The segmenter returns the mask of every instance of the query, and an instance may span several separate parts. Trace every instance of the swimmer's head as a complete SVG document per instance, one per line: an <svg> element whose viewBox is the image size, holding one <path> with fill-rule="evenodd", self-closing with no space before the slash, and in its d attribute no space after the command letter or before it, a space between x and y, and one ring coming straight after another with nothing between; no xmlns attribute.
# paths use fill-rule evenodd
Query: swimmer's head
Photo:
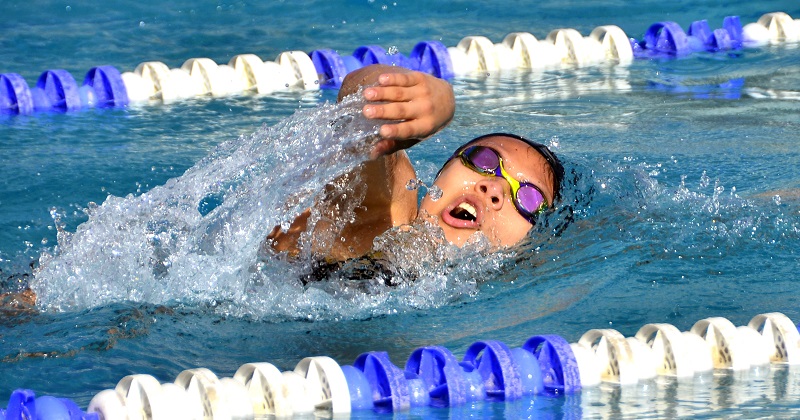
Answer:
<svg viewBox="0 0 800 420"><path fill-rule="evenodd" d="M458 246L464 245L473 233L480 231L496 246L508 246L516 244L526 237L540 213L552 207L560 197L560 189L564 174L564 169L557 157L545 146L513 134L493 133L476 138L461 146L441 169L434 183L442 192L442 197L435 201L426 196L420 206L424 214L435 216L447 239Z"/></svg>

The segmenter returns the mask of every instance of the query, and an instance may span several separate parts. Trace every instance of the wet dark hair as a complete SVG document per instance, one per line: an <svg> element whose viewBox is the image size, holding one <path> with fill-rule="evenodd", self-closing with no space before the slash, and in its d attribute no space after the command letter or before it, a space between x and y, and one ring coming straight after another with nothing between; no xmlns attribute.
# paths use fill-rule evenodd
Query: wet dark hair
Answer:
<svg viewBox="0 0 800 420"><path fill-rule="evenodd" d="M564 168L559 159L548 147L543 144L536 142L515 134L505 133L490 133L475 138L467 142L458 148L454 153L445 163L449 162L454 157L461 151L473 143L491 137L509 137L524 142L539 153L547 161L553 172L554 178L554 201L561 199L561 186L565 172ZM444 168L444 164L437 174L437 178Z"/></svg>

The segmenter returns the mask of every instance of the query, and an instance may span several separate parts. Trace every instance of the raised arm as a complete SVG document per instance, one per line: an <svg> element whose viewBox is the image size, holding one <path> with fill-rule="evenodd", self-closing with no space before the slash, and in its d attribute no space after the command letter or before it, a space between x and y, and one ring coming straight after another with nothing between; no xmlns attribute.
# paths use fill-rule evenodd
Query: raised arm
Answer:
<svg viewBox="0 0 800 420"><path fill-rule="evenodd" d="M373 239L391 227L409 223L417 216L417 193L404 187L409 180L417 178L414 169L404 150L432 135L447 125L453 117L455 106L453 92L449 83L433 76L399 67L380 65L371 65L350 73L344 80L339 93L339 100L364 86L363 95L369 102L363 109L364 117L393 121L380 127L381 139L372 149L371 158L345 177L358 176L366 190L360 203L354 207L354 218L333 236L344 240L330 243L316 238L331 237L332 224L324 221L318 222L314 229L312 245L314 252L328 259L343 260L364 255L371 250ZM310 210L296 217L289 230L283 232L277 226L266 238L274 250L297 254L299 236L307 230ZM324 200L317 205L335 218L340 216L338 211L346 205L337 199ZM347 194L352 197L360 194Z"/></svg>

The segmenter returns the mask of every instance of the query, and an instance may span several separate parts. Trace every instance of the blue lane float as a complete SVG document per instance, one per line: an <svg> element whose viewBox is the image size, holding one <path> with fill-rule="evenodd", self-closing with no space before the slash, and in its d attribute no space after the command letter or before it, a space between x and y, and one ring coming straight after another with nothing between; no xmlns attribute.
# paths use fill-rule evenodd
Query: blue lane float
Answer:
<svg viewBox="0 0 800 420"><path fill-rule="evenodd" d="M579 367L573 351L568 342L563 338L557 335L540 335L529 338L522 348L535 356L542 379L542 392L551 395L565 395L579 391L581 387L581 381Z"/></svg>
<svg viewBox="0 0 800 420"><path fill-rule="evenodd" d="M320 87L338 89L342 81L347 74L362 67L373 64L383 64L403 67L428 73L440 78L449 79L453 77L452 64L446 47L438 41L425 41L417 44L408 57L396 52L390 53L376 45L367 45L358 47L350 56L340 56L336 51L328 49L313 50L310 56L320 80Z"/></svg>
<svg viewBox="0 0 800 420"><path fill-rule="evenodd" d="M17 420L15 419L36 420L101 420L97 413L86 413L81 410L76 403L69 399L46 396L36 397L33 391L25 389L20 389L13 392L10 398L6 410L0 410L0 419Z"/></svg>
<svg viewBox="0 0 800 420"><path fill-rule="evenodd" d="M800 333L794 323L782 313L767 313L753 317L747 325L736 327L726 318L714 317L698 320L689 331L682 332L670 324L646 324L632 337L625 337L614 329L590 329L574 344L557 335L538 335L530 337L521 347L511 348L499 341L477 341L467 348L460 362L448 348L437 346L422 347L413 351L402 369L393 363L385 351L373 351L360 354L351 365L341 366L331 358L324 356L303 358L292 371L281 372L272 364L263 362L243 364L232 378L219 378L207 368L195 368L182 371L174 382L162 384L151 375L127 375L114 388L97 393L84 413L72 400L46 396L36 397L32 390L15 390L5 410L0 410L0 419L120 419L139 418L160 419L286 417L306 417L314 413L332 417L345 416L352 412L371 410L378 413L402 413L417 407L456 407L478 401L499 402L531 397L553 398L572 394L607 383L623 386L646 384L659 376L686 378L714 370L739 372L767 365L800 365Z"/></svg>
<svg viewBox="0 0 800 420"><path fill-rule="evenodd" d="M94 105L98 107L121 107L128 104L128 100L127 91L123 82L119 71L114 66L101 66L92 68L88 71L84 79L83 84L84 91L91 91L94 95Z"/></svg>
<svg viewBox="0 0 800 420"><path fill-rule="evenodd" d="M641 40L630 38L619 27L608 25L597 27L586 38L574 29L554 29L542 41L527 32L510 33L500 44L481 36L466 36L455 47L447 47L435 40L417 43L408 56L394 50L388 51L377 45L362 45L348 55L329 49L317 49L308 54L301 51L284 51L273 61L264 61L252 53L234 56L228 64L218 64L207 58L190 58L180 68L172 69L160 62L143 62L134 71L122 73L112 66L99 66L88 71L80 88L68 71L57 69L43 72L32 89L19 74L12 73L0 74L0 114L26 115L42 111L66 112L91 107L124 107L130 103L158 101L168 103L201 95L220 97L247 92L266 94L289 89L338 89L346 74L361 67L376 63L400 66L428 73L446 80L469 74L489 74L508 69L533 69L591 65L603 63L626 65L633 59L676 58L702 52L723 52L767 44L800 41L800 23L781 11L762 15L758 21L742 26L738 16L727 16L720 27L713 30L706 19L693 22L686 31L676 22L667 21L651 24Z"/></svg>
<svg viewBox="0 0 800 420"><path fill-rule="evenodd" d="M29 88L23 77L15 73L7 73L5 74L0 74L0 113L6 113L27 115L32 113L34 109L33 99Z"/></svg>
<svg viewBox="0 0 800 420"><path fill-rule="evenodd" d="M41 74L35 86L31 91L34 99L34 108L38 111L47 111L51 110L64 111L71 111L81 109L82 105L77 84L75 80L71 74L65 70L57 69L53 70L48 70Z"/></svg>
<svg viewBox="0 0 800 420"><path fill-rule="evenodd" d="M650 26L646 32L643 40L633 42L633 49L636 57L641 58L677 56L684 56L704 51L713 52L740 49L743 44L743 29L738 16L728 16L723 21L723 27L712 31L707 20L696 21L691 24L687 33L675 22L669 21L656 23Z"/></svg>
<svg viewBox="0 0 800 420"><path fill-rule="evenodd" d="M44 112L51 111L62 112L73 111L88 107L121 107L129 104L127 90L117 69L111 66L101 66L90 69L87 73L83 83L79 88L76 81L70 73L62 69L47 70L41 74L33 88L29 88L24 79L18 74L12 73L0 74L0 114L13 114L28 115L34 112Z"/></svg>

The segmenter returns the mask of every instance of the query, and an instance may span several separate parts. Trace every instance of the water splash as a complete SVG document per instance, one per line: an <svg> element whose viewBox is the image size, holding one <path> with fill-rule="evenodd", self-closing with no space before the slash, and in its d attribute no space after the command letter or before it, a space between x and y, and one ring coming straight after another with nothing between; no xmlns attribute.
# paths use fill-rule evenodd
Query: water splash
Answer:
<svg viewBox="0 0 800 420"><path fill-rule="evenodd" d="M123 301L209 306L222 313L247 317L322 319L369 316L414 307L443 304L475 290L470 275L458 280L446 276L443 253L460 254L440 239L433 248L418 245L437 235L433 226L418 226L424 238L399 235L411 249L419 250L413 257L406 255L402 261L415 261L419 270L412 274L397 270L392 274L416 280L403 291L374 290L367 292L346 282L329 282L323 287L304 287L299 280L313 262L308 251L296 263L273 257L262 242L275 226L287 227L304 209L312 209L311 225L327 216L313 206L322 194L348 194L362 181L356 176L344 176L367 158L382 122L364 119L359 113L364 103L355 95L339 104L329 104L300 112L272 127L263 127L251 135L225 142L181 176L140 195L111 196L101 205L89 205L85 210L89 218L72 233L59 228L57 248L42 255L31 286L38 296L38 306L44 310L71 310L95 307ZM392 235L399 241L397 232L379 240L377 249L390 259L401 259L401 254L391 250ZM342 208L340 224L349 223L359 197L351 197L352 208ZM435 288L439 293L420 293L416 288ZM309 242L308 234L301 239L301 245ZM463 258L477 258L475 251Z"/></svg>
<svg viewBox="0 0 800 420"><path fill-rule="evenodd" d="M236 298L245 293L242 274L255 264L261 243L273 226L287 223L302 210L310 206L325 182L345 172L364 160L376 136L378 122L359 118L361 105L352 99L341 103L298 112L292 117L270 128L263 127L251 135L224 143L181 176L138 196L110 197L100 206L89 206L86 211L90 219L71 234L61 230L55 255L42 255L34 286L42 307L48 309L94 306L121 299L159 303L185 297L186 289L199 296L210 290L223 291L225 297Z"/></svg>

